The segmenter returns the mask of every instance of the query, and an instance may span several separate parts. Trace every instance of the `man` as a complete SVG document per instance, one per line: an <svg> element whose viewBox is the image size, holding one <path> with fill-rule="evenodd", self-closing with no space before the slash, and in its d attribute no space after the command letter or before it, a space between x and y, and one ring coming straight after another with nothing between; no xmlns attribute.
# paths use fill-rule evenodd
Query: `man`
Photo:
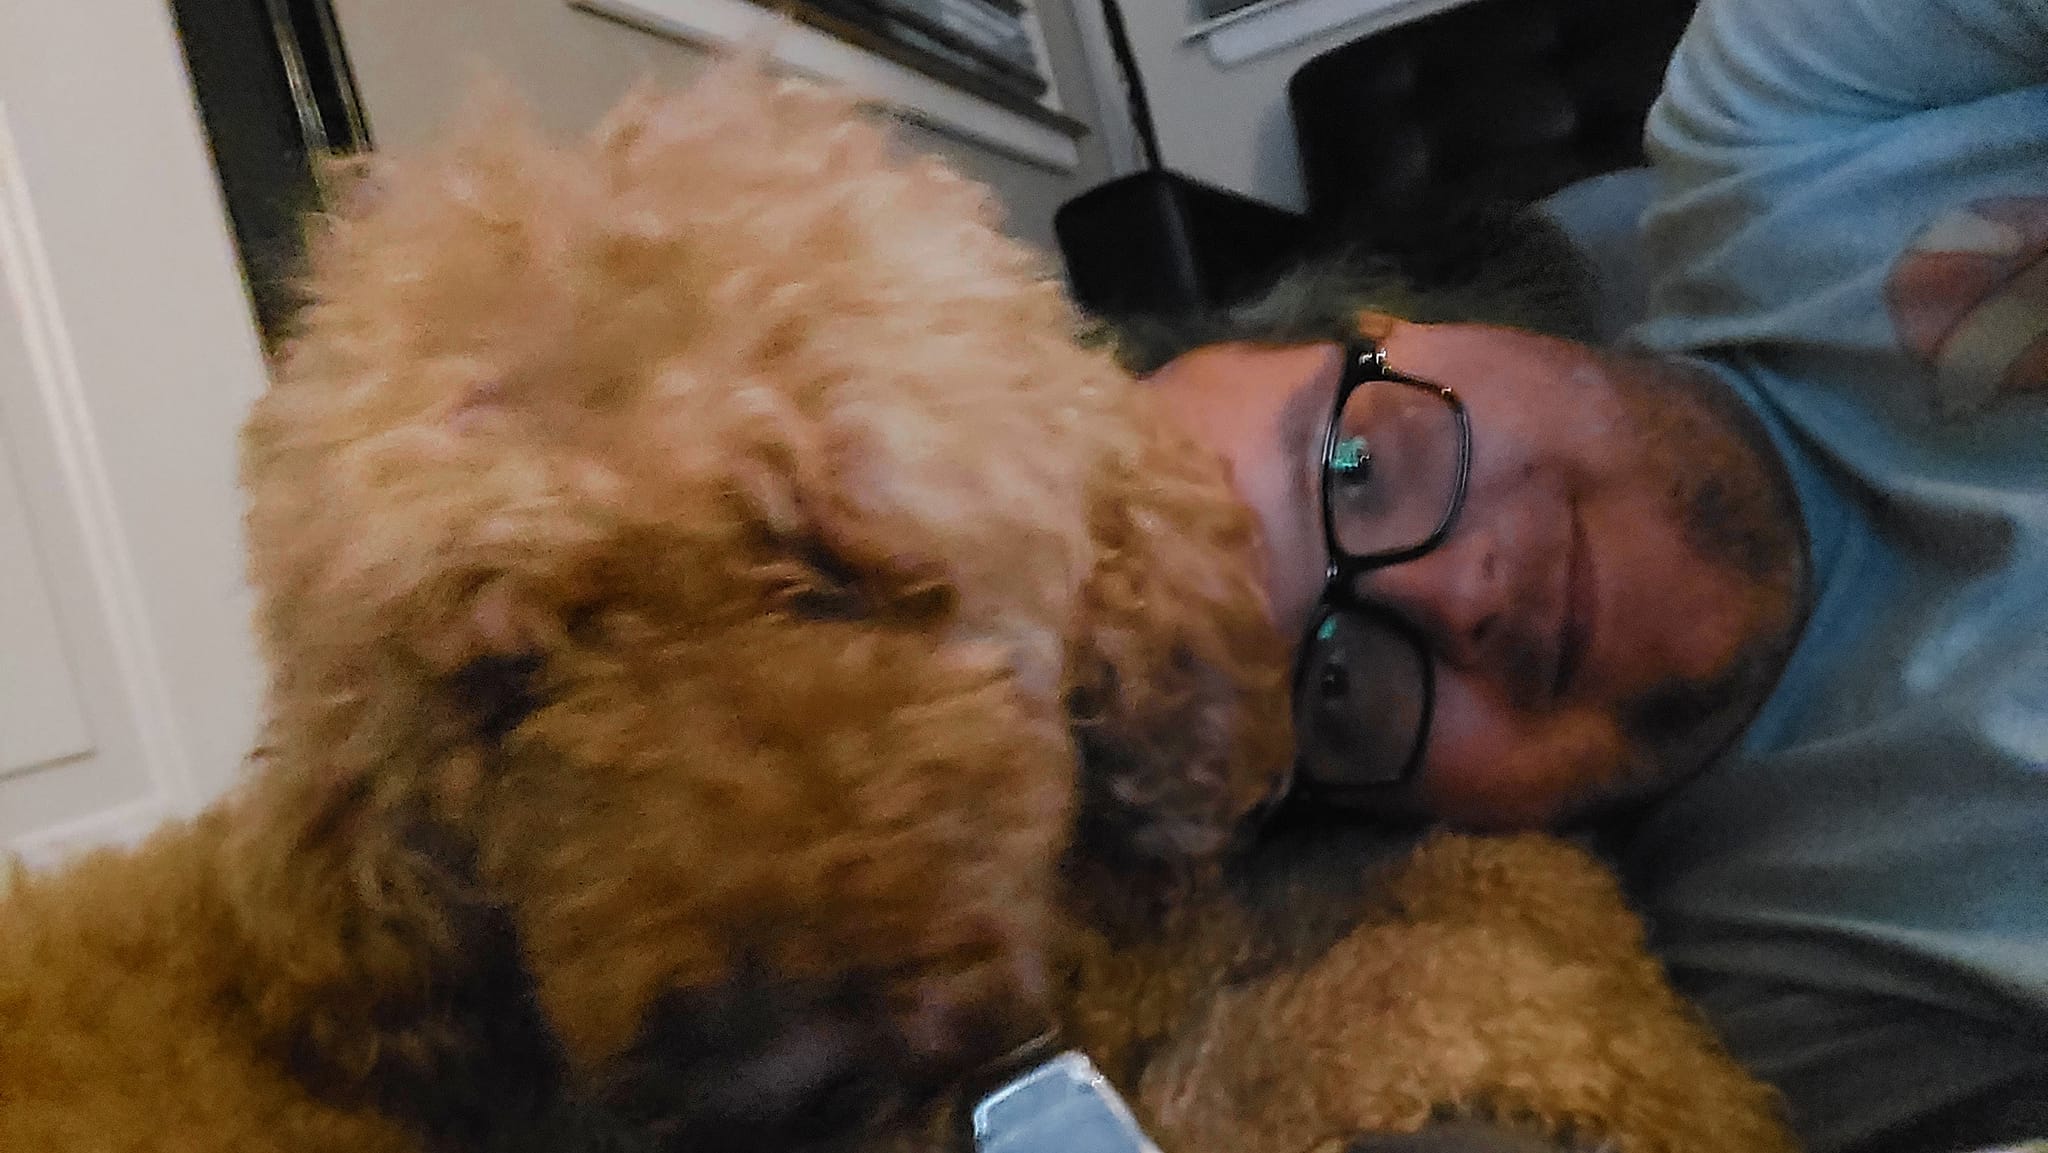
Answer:
<svg viewBox="0 0 2048 1153"><path fill-rule="evenodd" d="M2034 0L1706 0L1678 51L1647 129L1659 185L1641 234L1654 289L1624 353L1503 329L1362 317L1356 344L1210 346L1176 360L1156 377L1181 422L1224 455L1266 531L1275 615L1304 639L1294 694L1307 777L1340 802L1487 828L1597 823L1610 837L1676 979L1706 1007L1738 1056L1786 1091L1797 1125L1816 1150L1959 1149L2048 1134L2048 2Z"/></svg>

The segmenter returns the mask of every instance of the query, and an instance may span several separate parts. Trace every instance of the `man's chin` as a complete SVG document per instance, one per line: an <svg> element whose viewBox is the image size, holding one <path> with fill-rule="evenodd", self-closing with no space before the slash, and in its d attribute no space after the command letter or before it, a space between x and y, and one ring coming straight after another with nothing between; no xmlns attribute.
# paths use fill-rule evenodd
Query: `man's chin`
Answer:
<svg viewBox="0 0 2048 1153"><path fill-rule="evenodd" d="M1519 732L1501 733L1483 747L1476 741L1456 745L1446 742L1433 750L1412 790L1413 803L1431 818L1454 826L1485 831L1515 831L1561 827L1601 800L1627 772L1635 751L1613 713L1589 705L1533 718Z"/></svg>

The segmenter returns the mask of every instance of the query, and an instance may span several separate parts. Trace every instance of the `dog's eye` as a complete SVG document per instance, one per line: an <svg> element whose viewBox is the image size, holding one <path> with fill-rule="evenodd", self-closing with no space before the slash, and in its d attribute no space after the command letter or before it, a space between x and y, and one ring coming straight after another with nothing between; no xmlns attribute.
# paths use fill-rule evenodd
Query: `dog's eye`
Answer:
<svg viewBox="0 0 2048 1153"><path fill-rule="evenodd" d="M802 576L783 592L785 603L797 615L813 620L854 621L870 616L872 608L860 587L859 574L852 566L818 542L809 542L798 551Z"/></svg>
<svg viewBox="0 0 2048 1153"><path fill-rule="evenodd" d="M541 666L541 659L533 654L483 656L465 666L455 675L455 688L458 696L473 719L480 736L491 742L502 740L539 707L534 686Z"/></svg>

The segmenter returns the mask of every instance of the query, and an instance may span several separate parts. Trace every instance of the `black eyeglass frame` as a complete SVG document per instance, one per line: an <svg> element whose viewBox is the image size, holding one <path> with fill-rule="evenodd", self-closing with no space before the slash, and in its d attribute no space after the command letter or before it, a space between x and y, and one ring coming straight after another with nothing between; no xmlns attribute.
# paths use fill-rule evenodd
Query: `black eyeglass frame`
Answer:
<svg viewBox="0 0 2048 1153"><path fill-rule="evenodd" d="M1298 695L1318 633L1339 610L1376 619L1409 641L1420 658L1422 677L1422 702L1413 746L1395 780L1369 785L1334 785L1304 777L1303 789L1326 795L1380 793L1403 786L1413 779L1428 745L1434 710L1434 659L1422 631L1400 614L1355 594L1357 578L1369 572L1413 560L1437 548L1449 534L1463 508L1470 477L1471 453L1470 416L1463 402L1450 388L1401 373L1388 365L1384 347L1361 339L1345 345L1343 370L1323 435L1318 479L1321 521L1327 558L1325 583L1297 656L1290 690ZM1457 476L1451 498L1439 522L1422 541L1406 547L1365 555L1352 554L1338 541L1330 492L1335 451L1342 439L1341 417L1353 393L1367 383L1392 383L1420 389L1445 404L1455 416L1459 437Z"/></svg>

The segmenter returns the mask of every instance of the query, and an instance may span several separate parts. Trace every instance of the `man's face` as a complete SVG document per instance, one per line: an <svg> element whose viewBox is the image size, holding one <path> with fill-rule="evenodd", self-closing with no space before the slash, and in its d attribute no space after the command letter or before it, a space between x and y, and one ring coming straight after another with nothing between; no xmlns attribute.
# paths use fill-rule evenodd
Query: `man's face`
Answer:
<svg viewBox="0 0 2048 1153"><path fill-rule="evenodd" d="M1692 772L1739 730L1768 691L1796 633L1804 598L1804 546L1792 492L1759 427L1712 383L1679 368L1519 331L1470 325L1423 326L1384 321L1378 331L1392 368L1453 389L1467 406L1472 430L1471 477L1463 510L1448 537L1430 554L1362 576L1354 592L1398 612L1422 632L1435 663L1435 711L1421 772L1387 807L1484 827L1548 826ZM1237 488L1265 528L1272 607L1284 628L1301 637L1321 596L1327 559L1320 519L1321 448L1340 374L1340 351L1333 345L1287 348L1222 345L1184 355L1153 378L1175 418L1231 464Z"/></svg>

